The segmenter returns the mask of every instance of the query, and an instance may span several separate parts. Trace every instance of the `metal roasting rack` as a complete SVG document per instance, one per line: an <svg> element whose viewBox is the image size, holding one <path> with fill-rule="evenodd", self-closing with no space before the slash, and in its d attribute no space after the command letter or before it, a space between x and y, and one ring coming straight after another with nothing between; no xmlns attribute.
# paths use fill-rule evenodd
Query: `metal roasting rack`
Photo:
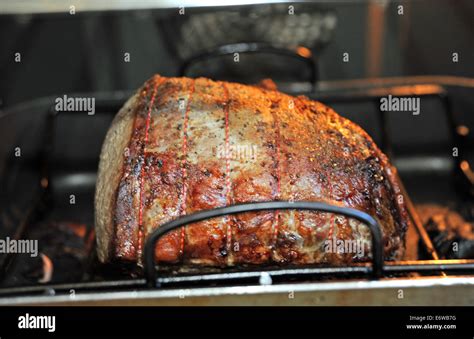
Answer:
<svg viewBox="0 0 474 339"><path fill-rule="evenodd" d="M370 274L373 279L378 279L386 274L429 271L436 272L451 271L474 270L474 260L446 260L441 263L437 260L424 261L421 265L403 262L396 264L384 265L382 235L380 224L369 215L358 210L319 202L294 201L269 201L244 204L238 204L191 214L166 223L153 231L147 240L145 248L145 275L148 287L160 287L160 281L157 277L155 265L155 248L158 240L169 232L180 227L188 226L194 223L212 218L246 212L253 212L271 210L288 210L292 209L325 212L343 215L360 221L367 225L371 233L372 249L372 265L359 266L361 273ZM358 271L355 267L348 266L344 267L328 267L285 270L283 274L290 275L306 274L321 275L330 273L335 274L349 274ZM260 271L246 274L236 273L225 273L203 278L198 276L198 280L227 279L233 280L241 278L260 277L264 274L277 275L279 271ZM188 277L187 281L192 281L193 278Z"/></svg>

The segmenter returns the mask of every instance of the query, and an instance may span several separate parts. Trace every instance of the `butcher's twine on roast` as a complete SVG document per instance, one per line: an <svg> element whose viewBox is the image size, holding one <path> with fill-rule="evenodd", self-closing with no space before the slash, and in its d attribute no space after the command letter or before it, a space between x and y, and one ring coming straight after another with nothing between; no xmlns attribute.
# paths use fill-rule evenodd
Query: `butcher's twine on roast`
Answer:
<svg viewBox="0 0 474 339"><path fill-rule="evenodd" d="M114 260L141 262L146 239L153 230L168 221L190 213L238 203L275 200L292 201L319 201L362 210L376 218L382 227L385 260L401 259L404 251L404 240L408 222L406 210L395 175L395 170L365 131L323 104L304 97L293 97L271 89L199 78L167 78L156 75L145 83L127 102L114 119L105 139L100 158L95 202L97 249L102 263ZM228 266L246 264L340 264L368 260L371 255L370 231L360 222L328 213L290 210L247 213L208 220L171 232L160 239L155 251L158 262L188 265ZM350 250L337 244L359 246Z"/></svg>

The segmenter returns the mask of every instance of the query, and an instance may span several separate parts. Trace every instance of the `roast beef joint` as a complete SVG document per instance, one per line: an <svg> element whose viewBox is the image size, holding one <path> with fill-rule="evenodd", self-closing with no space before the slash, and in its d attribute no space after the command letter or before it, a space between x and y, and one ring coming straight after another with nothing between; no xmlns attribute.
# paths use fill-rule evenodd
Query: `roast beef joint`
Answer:
<svg viewBox="0 0 474 339"><path fill-rule="evenodd" d="M398 260L403 258L408 217L394 168L366 132L325 105L302 96L293 97L268 87L214 81L203 78L167 78L156 75L145 83L126 103L115 117L104 141L100 158L95 201L97 252L101 262L120 261L141 263L146 239L160 225L184 215L233 204L264 201L317 201L360 210L374 217L382 227L385 260ZM318 264L338 265L369 260L371 256L371 235L367 226L358 221L330 213L292 210L251 212L211 219L172 231L158 241L155 253L156 260L163 264L218 266L285 264L295 265ZM338 240L361 245L363 250L336 251Z"/></svg>

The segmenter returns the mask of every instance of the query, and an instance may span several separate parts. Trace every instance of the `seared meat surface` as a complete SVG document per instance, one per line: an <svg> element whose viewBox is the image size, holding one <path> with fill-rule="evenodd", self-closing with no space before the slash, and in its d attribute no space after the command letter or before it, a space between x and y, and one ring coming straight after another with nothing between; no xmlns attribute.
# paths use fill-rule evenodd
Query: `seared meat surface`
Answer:
<svg viewBox="0 0 474 339"><path fill-rule="evenodd" d="M183 215L236 203L276 200L320 201L358 209L375 217L382 226L386 260L399 259L403 255L407 218L404 202L395 177L395 170L370 138L360 127L336 114L332 109L303 97L292 97L273 90L205 79L167 78L155 75L128 101L115 118L106 137L101 154L96 193L96 228L99 258L104 262L115 259L140 262L147 237L153 230L166 222ZM171 232L159 241L156 250L157 261L171 263L226 266L244 264L270 264L274 263L305 264L320 263L339 264L368 259L370 255L370 232L366 226L354 220L326 213L302 211L269 211L243 214L209 220ZM328 240L334 244L341 240L359 246L358 252L328 247Z"/></svg>

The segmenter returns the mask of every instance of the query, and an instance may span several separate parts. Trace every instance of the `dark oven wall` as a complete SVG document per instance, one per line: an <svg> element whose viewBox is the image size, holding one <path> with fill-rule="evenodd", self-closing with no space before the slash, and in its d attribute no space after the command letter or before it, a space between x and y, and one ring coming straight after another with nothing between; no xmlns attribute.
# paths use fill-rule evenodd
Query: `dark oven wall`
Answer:
<svg viewBox="0 0 474 339"><path fill-rule="evenodd" d="M470 1L421 0L416 2L319 2L315 4L270 4L239 7L203 8L185 8L185 15L180 15L180 8L120 11L42 14L0 15L0 38L2 45L0 52L0 110L10 111L15 105L46 96L53 98L72 93L94 93L120 90L129 93L138 87L154 73L170 76L187 75L254 83L265 77L273 78L281 90L297 93L303 92L310 97L324 102L319 93L310 87L288 87L287 84L315 81L323 88L326 82L362 78L436 75L474 77L474 46L471 42L474 29L471 18L474 12L474 4ZM389 114L388 129L393 145L394 162L406 180L421 183L420 178L406 175L409 170L432 166L434 171L450 171L453 164L450 157L450 133L442 107L433 99L421 103L426 113L415 119L405 114ZM63 117L55 124L55 140L61 142L56 147L52 161L56 170L63 166L75 166L75 160L90 174L95 170L102 139L114 112L103 117L96 117L92 127L87 119ZM309 51L302 49L298 52L307 55L317 66L316 78L312 79L305 65L271 51L260 56L242 55L238 63L228 58L203 60L183 70L188 60L220 45L256 41L282 45L286 47L307 46ZM3 140L0 157L8 157L22 134L35 148L40 146L45 122L40 116L44 111L27 113L36 117L3 119ZM383 142L377 108L368 102L343 104L327 102L341 114L362 125L380 146ZM458 122L474 129L474 98L472 91L455 87L450 89ZM430 200L432 191L420 189L419 200ZM441 193L449 191L450 183L441 180L446 186ZM432 178L424 177L428 188ZM453 53L457 53L458 61L453 63ZM424 156L427 161L412 160ZM2 161L1 172L6 163ZM288 15L291 9L295 15Z"/></svg>
<svg viewBox="0 0 474 339"><path fill-rule="evenodd" d="M319 66L319 80L334 80L386 76L425 75L455 75L467 77L474 77L474 66L471 61L474 55L472 15L474 11L474 4L470 1L423 0L414 2L390 2L385 6L369 6L367 2L323 2L313 6L301 4L293 4L295 14L314 13L300 18L304 23L286 22L269 23L261 29L246 36L240 26L217 33L211 29L226 27L223 22L205 16L214 9L187 9L185 16L178 16L179 9L81 13L74 14L6 15L0 16L0 39L2 46L0 53L0 97L4 107L39 97L64 93L92 91L127 90L135 89L154 73L170 76L177 75L184 58L199 52L199 43L208 47L215 43L268 39L262 29L288 25L302 25L295 30L274 29L274 35L280 32L291 36L274 40L283 43L316 41L313 55ZM218 16L231 20L239 12L237 20L264 21L266 16L274 18L288 9L285 5L270 5L220 9ZM451 56L453 52L459 53L459 62L453 64ZM404 5L404 15L397 14L399 3ZM349 62L342 63L344 52L349 53ZM202 26L193 22L193 15L202 21ZM313 21L325 20L324 24L311 26ZM15 62L15 53L21 53L21 62ZM376 13L385 10L383 22ZM180 39L187 43L187 50L182 49ZM125 61L124 53L130 53L130 62ZM334 14L335 19L324 15L328 11ZM321 33L307 37L314 29ZM188 42L186 37L196 35L195 39ZM185 27L177 25L176 21L185 22ZM385 29L376 29L381 23ZM204 42L197 41L204 36ZM283 67L292 67L288 63Z"/></svg>

